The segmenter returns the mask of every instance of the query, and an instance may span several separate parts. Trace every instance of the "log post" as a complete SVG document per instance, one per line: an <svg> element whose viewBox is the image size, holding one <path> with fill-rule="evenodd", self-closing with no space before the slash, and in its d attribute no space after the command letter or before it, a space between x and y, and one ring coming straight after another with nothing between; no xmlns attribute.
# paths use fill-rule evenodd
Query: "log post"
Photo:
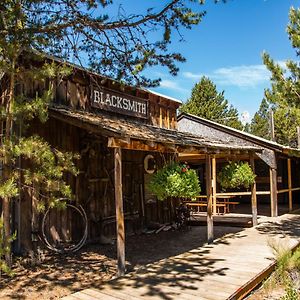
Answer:
<svg viewBox="0 0 300 300"><path fill-rule="evenodd" d="M277 171L275 168L271 168L271 166L269 170L270 172L270 187L271 205L271 217L277 217L278 215L277 190Z"/></svg>
<svg viewBox="0 0 300 300"><path fill-rule="evenodd" d="M206 155L206 180L207 200L207 224L208 242L209 244L212 243L214 238L213 233L213 226L212 203L213 198L212 195L212 185L211 166L211 159L210 155Z"/></svg>
<svg viewBox="0 0 300 300"><path fill-rule="evenodd" d="M256 186L256 182L254 182L251 186L251 198L252 216L252 225L255 226L258 224L257 217L257 203ZM254 174L255 174L255 163L253 154L251 154L250 159L250 164Z"/></svg>
<svg viewBox="0 0 300 300"><path fill-rule="evenodd" d="M213 215L216 215L217 211L217 205L216 188L216 159L215 155L213 155L212 160L212 186L213 208Z"/></svg>
<svg viewBox="0 0 300 300"><path fill-rule="evenodd" d="M114 163L115 167L114 171L115 189L115 203L116 213L117 247L117 270L118 276L123 276L125 273L125 238L124 215L123 207L122 186L122 155L121 148L117 147L118 148L114 148Z"/></svg>
<svg viewBox="0 0 300 300"><path fill-rule="evenodd" d="M289 211L292 211L293 207L292 190L292 182L291 165L291 160L289 157L287 160L288 182L288 189L289 205Z"/></svg>

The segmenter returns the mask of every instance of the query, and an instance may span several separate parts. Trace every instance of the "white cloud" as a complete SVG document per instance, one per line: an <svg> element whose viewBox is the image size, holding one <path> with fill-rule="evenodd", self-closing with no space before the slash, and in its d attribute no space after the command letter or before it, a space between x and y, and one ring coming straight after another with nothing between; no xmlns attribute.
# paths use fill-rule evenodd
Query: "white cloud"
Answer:
<svg viewBox="0 0 300 300"><path fill-rule="evenodd" d="M187 92L188 90L184 88L181 87L179 83L174 80L175 81L169 80L162 80L160 83L160 87L166 88L172 90L180 92Z"/></svg>
<svg viewBox="0 0 300 300"><path fill-rule="evenodd" d="M215 70L211 76L213 80L220 84L225 85L234 85L240 87L253 87L269 79L269 73L264 65L252 65L250 66L239 66L227 68L222 68Z"/></svg>
<svg viewBox="0 0 300 300"><path fill-rule="evenodd" d="M183 76L189 79L194 79L198 80L203 76L205 75L203 74L198 74L190 72L183 72Z"/></svg>
<svg viewBox="0 0 300 300"><path fill-rule="evenodd" d="M250 114L248 111L245 111L241 113L241 117L240 118L243 125L244 125L249 122L250 122L251 119Z"/></svg>
<svg viewBox="0 0 300 300"><path fill-rule="evenodd" d="M219 68L208 74L200 74L188 72L184 72L183 76L189 79L199 80L203 75L207 76L214 81L217 85L219 84L225 86L237 86L241 88L250 87L254 87L269 80L270 78L270 73L264 65L241 65L243 66L238 66ZM283 61L279 61L277 62L280 66L284 67L285 65Z"/></svg>

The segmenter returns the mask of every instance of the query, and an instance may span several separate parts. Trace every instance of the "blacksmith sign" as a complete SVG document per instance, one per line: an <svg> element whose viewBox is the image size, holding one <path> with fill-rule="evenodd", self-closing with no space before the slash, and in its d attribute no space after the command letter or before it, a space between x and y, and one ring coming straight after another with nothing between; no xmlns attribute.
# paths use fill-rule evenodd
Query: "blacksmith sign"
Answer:
<svg viewBox="0 0 300 300"><path fill-rule="evenodd" d="M142 99L131 95L119 93L119 92L108 89L101 87L93 87L91 90L91 106L95 108L99 108L103 110L120 113L121 114L137 117L147 119L148 117L148 100Z"/></svg>

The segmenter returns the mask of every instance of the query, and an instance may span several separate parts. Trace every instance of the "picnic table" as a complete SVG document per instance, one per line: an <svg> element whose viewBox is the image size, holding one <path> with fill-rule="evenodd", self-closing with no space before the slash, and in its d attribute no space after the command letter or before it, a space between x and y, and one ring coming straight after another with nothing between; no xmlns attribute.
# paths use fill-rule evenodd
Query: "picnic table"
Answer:
<svg viewBox="0 0 300 300"><path fill-rule="evenodd" d="M217 214L221 214L221 210L223 214L231 212L230 211L230 205L234 206L239 204L239 202L230 200L235 197L234 196L225 195L221 196L217 196L217 201L216 206L217 210ZM200 196L195 196L196 199L202 199L204 200L188 201L184 201L185 205L186 205L190 208L196 208L196 212L201 212L204 207L207 207L207 196L205 195L198 195ZM222 199L219 202L218 199Z"/></svg>

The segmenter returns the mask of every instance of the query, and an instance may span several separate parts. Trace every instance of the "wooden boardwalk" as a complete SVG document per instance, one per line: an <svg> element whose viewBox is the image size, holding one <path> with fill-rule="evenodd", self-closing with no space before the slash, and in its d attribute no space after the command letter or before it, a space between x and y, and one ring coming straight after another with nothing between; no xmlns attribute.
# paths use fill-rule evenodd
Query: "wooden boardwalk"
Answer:
<svg viewBox="0 0 300 300"><path fill-rule="evenodd" d="M218 240L213 245L205 245L182 254L164 259L146 266L121 278L111 281L97 289L86 289L63 298L63 300L93 300L97 299L118 300L158 299L171 300L208 300L241 299L244 293L251 285L260 281L274 266L274 255L270 245L281 244L291 249L298 245L300 238L300 215L292 214L287 214L277 218L267 219L255 228L248 228L238 233L228 235Z"/></svg>

